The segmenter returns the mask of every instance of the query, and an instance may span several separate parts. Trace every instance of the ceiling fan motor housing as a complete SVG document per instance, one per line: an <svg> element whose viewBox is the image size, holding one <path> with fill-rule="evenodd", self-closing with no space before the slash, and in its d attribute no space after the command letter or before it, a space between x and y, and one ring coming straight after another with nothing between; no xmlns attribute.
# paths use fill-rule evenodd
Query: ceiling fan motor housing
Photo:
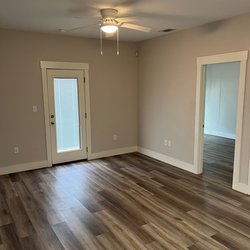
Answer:
<svg viewBox="0 0 250 250"><path fill-rule="evenodd" d="M113 19L117 18L118 12L118 10L114 9L103 9L99 12L101 12L101 15L103 19Z"/></svg>
<svg viewBox="0 0 250 250"><path fill-rule="evenodd" d="M106 18L102 20L102 25L111 25L118 26L118 23L115 19L111 18Z"/></svg>
<svg viewBox="0 0 250 250"><path fill-rule="evenodd" d="M116 21L117 15L118 15L118 11L115 9L102 9L101 11L102 19L103 17L102 22L102 26L108 25L117 26L118 26L118 21Z"/></svg>

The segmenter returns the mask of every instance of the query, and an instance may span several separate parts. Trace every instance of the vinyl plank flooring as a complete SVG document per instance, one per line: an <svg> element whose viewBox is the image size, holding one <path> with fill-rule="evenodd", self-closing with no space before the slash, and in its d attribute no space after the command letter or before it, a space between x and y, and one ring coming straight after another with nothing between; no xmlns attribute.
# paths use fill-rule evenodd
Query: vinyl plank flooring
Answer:
<svg viewBox="0 0 250 250"><path fill-rule="evenodd" d="M25 210L21 201L20 197L18 197L14 198L8 199L8 206L14 222L15 224L17 233L20 238L23 238L33 234L34 230L33 226Z"/></svg>
<svg viewBox="0 0 250 250"><path fill-rule="evenodd" d="M121 244L122 244L125 249L144 249L145 244L144 243L140 237L135 234L130 230L128 230L128 227L124 224L119 221L113 216L108 212L104 211L99 211L101 212L97 212L97 217L108 227L110 231L116 239Z"/></svg>
<svg viewBox="0 0 250 250"><path fill-rule="evenodd" d="M98 240L105 250L115 250L120 249L118 250L123 250L126 248L120 244L114 237L111 233L106 233L104 234L98 235L97 238Z"/></svg>
<svg viewBox="0 0 250 250"><path fill-rule="evenodd" d="M9 224L0 227L0 233L2 241L3 249L9 249L14 250L18 249L22 250L23 249L19 238L18 237L16 232L15 225L13 224Z"/></svg>
<svg viewBox="0 0 250 250"><path fill-rule="evenodd" d="M7 204L7 200L2 197L1 193L0 195L0 226L11 224L13 221L13 219L10 212Z"/></svg>
<svg viewBox="0 0 250 250"><path fill-rule="evenodd" d="M250 197L231 190L230 177L232 172L233 150L231 146L227 147L229 141L209 138L206 149L208 153L205 158L204 175L195 175L137 153L111 157L103 159L66 164L50 168L8 175L0 176L0 249L30 250L71 249L109 250L136 249L187 249L191 250L204 249L237 249L241 250L250 249ZM218 152L218 148L223 151L222 159Z"/></svg>
<svg viewBox="0 0 250 250"><path fill-rule="evenodd" d="M41 244L38 240L38 238L36 234L31 235L33 236L28 236L20 239L21 244L23 249L26 250L34 250L34 249L38 250L42 250L44 249L43 244Z"/></svg>
<svg viewBox="0 0 250 250"><path fill-rule="evenodd" d="M204 138L204 155L203 153L204 161L203 174L204 178L214 179L212 181L228 187L232 187L233 170L234 154L235 140L209 135L205 135Z"/></svg>
<svg viewBox="0 0 250 250"><path fill-rule="evenodd" d="M72 250L80 250L82 249L82 245L81 244L69 228L65 222L63 222L58 224L57 224L53 226L53 230L54 230L57 236L62 243L65 249Z"/></svg>

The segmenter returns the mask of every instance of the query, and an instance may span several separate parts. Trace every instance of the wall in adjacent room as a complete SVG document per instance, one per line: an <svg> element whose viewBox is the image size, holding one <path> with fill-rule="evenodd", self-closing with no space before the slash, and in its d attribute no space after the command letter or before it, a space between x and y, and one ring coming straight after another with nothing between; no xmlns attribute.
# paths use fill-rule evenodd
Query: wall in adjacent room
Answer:
<svg viewBox="0 0 250 250"><path fill-rule="evenodd" d="M205 134L213 135L231 139L235 139L236 133L237 106L240 71L240 62L235 62L233 63L228 63L207 65L206 67L205 96L205 120L204 124Z"/></svg>
<svg viewBox="0 0 250 250"><path fill-rule="evenodd" d="M250 50L250 33L248 32L250 24L250 15L245 15L226 20L174 33L161 37L139 43L139 87L138 91L139 95L139 145L140 147L182 162L193 165L194 159L195 106L196 96L196 63L197 57L246 50ZM241 157L241 165L240 182L247 184L249 173L250 131L250 65L248 62L247 71L246 91L244 109L243 134ZM171 147L165 146L164 139L171 140Z"/></svg>
<svg viewBox="0 0 250 250"><path fill-rule="evenodd" d="M121 43L120 56L116 56L116 46L114 41L104 41L104 56L100 55L99 39L92 39L28 32L0 29L0 112L1 116L0 129L0 166L6 166L24 163L42 161L46 160L45 132L44 119L42 83L40 61L82 62L90 65L90 80L92 152L98 152L137 145L137 59L135 55L136 47L135 43ZM19 146L20 154L14 154L13 150L14 146ZM38 105L38 113L32 112L32 105ZM118 140L113 142L113 134L118 134Z"/></svg>

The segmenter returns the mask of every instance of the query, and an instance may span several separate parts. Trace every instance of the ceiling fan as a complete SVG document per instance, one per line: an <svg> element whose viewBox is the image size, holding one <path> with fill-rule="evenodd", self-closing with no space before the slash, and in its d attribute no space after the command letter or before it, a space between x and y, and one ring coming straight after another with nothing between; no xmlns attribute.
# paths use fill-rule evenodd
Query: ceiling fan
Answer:
<svg viewBox="0 0 250 250"><path fill-rule="evenodd" d="M135 30L145 32L150 32L151 28L146 27L134 24L129 22L133 22L137 21L137 17L118 17L118 10L113 8L106 8L100 10L101 19L99 21L100 32L101 50L101 54L103 54L102 49L102 32L104 32L106 38L107 37L112 37L116 32L117 38L117 55L119 55L119 28L123 28ZM83 29L91 26L93 25L88 25L90 26L82 26L71 29L59 29L60 32L68 32Z"/></svg>
<svg viewBox="0 0 250 250"><path fill-rule="evenodd" d="M137 20L135 17L118 17L118 10L114 9L101 9L100 11L102 18L101 22L100 23L101 30L106 33L112 33L118 30L119 27L124 28L141 31L144 32L150 32L151 28L146 27L130 23L131 22L133 22Z"/></svg>
<svg viewBox="0 0 250 250"><path fill-rule="evenodd" d="M138 25L129 22L133 22L137 21L137 17L118 17L118 10L113 8L106 8L100 10L101 19L99 21L99 25L102 31L105 33L111 34L118 30L119 27L124 28L140 31L145 32L150 32L151 28L146 27ZM68 32L83 29L91 26L93 25L88 25L90 26L82 26L70 29L59 29L60 32Z"/></svg>

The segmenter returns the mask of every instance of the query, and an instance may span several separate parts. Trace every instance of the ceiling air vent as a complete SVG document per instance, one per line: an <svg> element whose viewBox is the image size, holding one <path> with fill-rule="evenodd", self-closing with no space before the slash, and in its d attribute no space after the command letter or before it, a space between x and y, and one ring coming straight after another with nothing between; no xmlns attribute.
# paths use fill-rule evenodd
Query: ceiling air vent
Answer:
<svg viewBox="0 0 250 250"><path fill-rule="evenodd" d="M166 29L158 31L161 32L167 33L177 30L175 29Z"/></svg>

